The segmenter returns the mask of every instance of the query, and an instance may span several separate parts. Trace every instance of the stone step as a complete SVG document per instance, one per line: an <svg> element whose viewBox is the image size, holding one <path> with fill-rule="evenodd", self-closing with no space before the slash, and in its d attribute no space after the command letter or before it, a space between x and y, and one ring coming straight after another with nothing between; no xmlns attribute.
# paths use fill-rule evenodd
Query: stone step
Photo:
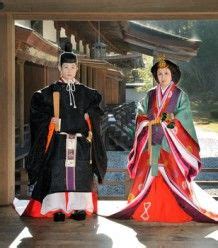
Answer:
<svg viewBox="0 0 218 248"><path fill-rule="evenodd" d="M218 168L214 168L206 167L204 168L202 168L201 172L214 173L218 173Z"/></svg>
<svg viewBox="0 0 218 248"><path fill-rule="evenodd" d="M218 187L218 181L212 180L196 180L195 182L200 185L210 186L214 186Z"/></svg>
<svg viewBox="0 0 218 248"><path fill-rule="evenodd" d="M109 134L110 139L112 139L115 144L120 147L125 151L125 150L129 150L129 148L128 144L123 143L125 142L120 142L120 138L118 136L117 138L110 135Z"/></svg>

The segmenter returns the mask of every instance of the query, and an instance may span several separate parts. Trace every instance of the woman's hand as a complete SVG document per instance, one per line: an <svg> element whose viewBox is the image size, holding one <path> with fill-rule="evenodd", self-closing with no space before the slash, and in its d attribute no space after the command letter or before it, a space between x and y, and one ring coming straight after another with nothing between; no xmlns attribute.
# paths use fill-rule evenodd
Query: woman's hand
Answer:
<svg viewBox="0 0 218 248"><path fill-rule="evenodd" d="M171 120L175 119L175 117L174 113L170 113L170 118Z"/></svg>
<svg viewBox="0 0 218 248"><path fill-rule="evenodd" d="M165 121L167 125L167 128L172 129L175 127L175 123L174 121L175 117L173 113L163 113L162 116L161 120L162 122Z"/></svg>

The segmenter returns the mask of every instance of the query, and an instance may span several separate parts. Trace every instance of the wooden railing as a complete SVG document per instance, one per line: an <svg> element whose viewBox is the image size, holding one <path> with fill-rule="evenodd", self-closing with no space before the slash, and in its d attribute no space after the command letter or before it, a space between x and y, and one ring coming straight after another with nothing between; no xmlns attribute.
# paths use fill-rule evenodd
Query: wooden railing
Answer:
<svg viewBox="0 0 218 248"><path fill-rule="evenodd" d="M135 103L133 102L131 103L126 103L113 108L108 108L106 114L108 119L105 119L107 128L105 132L105 140L106 148L109 150L119 149L122 150L129 150L131 147L133 143L134 136L135 122ZM114 149L110 145L111 140L114 144Z"/></svg>

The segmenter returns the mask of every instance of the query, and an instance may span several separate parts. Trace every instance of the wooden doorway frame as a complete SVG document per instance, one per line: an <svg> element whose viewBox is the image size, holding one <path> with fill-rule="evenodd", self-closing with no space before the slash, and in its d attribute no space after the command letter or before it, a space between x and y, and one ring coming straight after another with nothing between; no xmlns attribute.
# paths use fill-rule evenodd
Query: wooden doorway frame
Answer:
<svg viewBox="0 0 218 248"><path fill-rule="evenodd" d="M69 12L69 9L64 9L64 4L58 7L62 8L57 11L50 3L50 10L48 4L44 1L45 4L41 6L38 4L23 5L23 11L21 2L25 2L25 0L21 0L17 8L12 4L4 11L0 10L0 99L0 176L0 205L8 205L12 203L15 193L15 117L15 34L14 21L18 19L29 20L99 20L125 20L178 19L218 19L218 11L217 0L208 0L207 2L195 0L188 4L197 4L195 8L182 1L180 6L176 0L178 6L173 6L174 0L167 0L161 8L160 0L148 1L148 4L152 2L157 5L151 6L147 6L145 1L126 1L126 6L124 0L119 0L117 8L111 0L109 7L107 0L99 0L97 11L95 6L91 6L97 1L91 0L88 4L82 0L74 1L74 4L70 1L74 11ZM60 1L54 1L57 5ZM3 1L6 3L14 1Z"/></svg>

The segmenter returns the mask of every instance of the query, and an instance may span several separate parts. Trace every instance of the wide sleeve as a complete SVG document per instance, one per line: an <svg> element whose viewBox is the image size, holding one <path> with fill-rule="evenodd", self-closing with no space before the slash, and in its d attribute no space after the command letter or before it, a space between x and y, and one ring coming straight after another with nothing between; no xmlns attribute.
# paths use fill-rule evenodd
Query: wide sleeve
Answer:
<svg viewBox="0 0 218 248"><path fill-rule="evenodd" d="M100 105L101 101L102 101L102 97L100 93L97 90L88 88L88 91L86 96L88 100L88 107L87 107L85 112L95 111L96 112L100 115L103 115L104 113L104 112L99 105Z"/></svg>
<svg viewBox="0 0 218 248"><path fill-rule="evenodd" d="M87 99L89 100L89 104L88 107L85 112L87 112L89 115L92 127L93 136L92 145L92 165L93 171L96 175L98 178L98 183L102 183L104 177L107 169L107 158L105 146L102 138L101 131L101 123L104 112L100 107L99 105L102 99L101 95L97 92L98 91L93 89L89 89Z"/></svg>
<svg viewBox="0 0 218 248"><path fill-rule="evenodd" d="M136 113L137 115L141 115L142 113L142 115L147 114L148 102L148 94L146 93L143 99L140 100L137 104Z"/></svg>
<svg viewBox="0 0 218 248"><path fill-rule="evenodd" d="M31 141L31 145L29 153L26 160L25 166L27 170L29 178L30 184L34 184L37 180L40 170L44 163L47 138L49 128L49 124L52 116L52 109L50 105L46 104L44 97L41 91L36 91L38 92L35 92L31 100L30 115L30 121Z"/></svg>
<svg viewBox="0 0 218 248"><path fill-rule="evenodd" d="M45 100L42 91L39 91L35 92L31 100L30 115L30 120L31 140L32 146L37 136L43 127L44 130L48 128L48 125L52 117L52 106L49 105Z"/></svg>
<svg viewBox="0 0 218 248"><path fill-rule="evenodd" d="M165 133L172 153L176 160L178 159L179 162L185 176L186 176L187 180L192 181L196 176L199 172L202 166L202 163L200 157L200 149L197 138L196 133L193 122L189 99L186 93L181 91L177 104L176 108L174 112L175 117L173 121L175 126L172 128L165 128Z"/></svg>
<svg viewBox="0 0 218 248"><path fill-rule="evenodd" d="M180 97L178 101L177 107L175 111L175 118L180 122L182 126L195 142L198 143L198 141L194 125L190 106L190 102L188 96L185 92L181 91Z"/></svg>
<svg viewBox="0 0 218 248"><path fill-rule="evenodd" d="M135 129L137 129L139 125L143 120L147 119L147 115L148 103L148 95L146 91L144 98L140 100L137 104L136 111L135 110L136 114L136 125Z"/></svg>

